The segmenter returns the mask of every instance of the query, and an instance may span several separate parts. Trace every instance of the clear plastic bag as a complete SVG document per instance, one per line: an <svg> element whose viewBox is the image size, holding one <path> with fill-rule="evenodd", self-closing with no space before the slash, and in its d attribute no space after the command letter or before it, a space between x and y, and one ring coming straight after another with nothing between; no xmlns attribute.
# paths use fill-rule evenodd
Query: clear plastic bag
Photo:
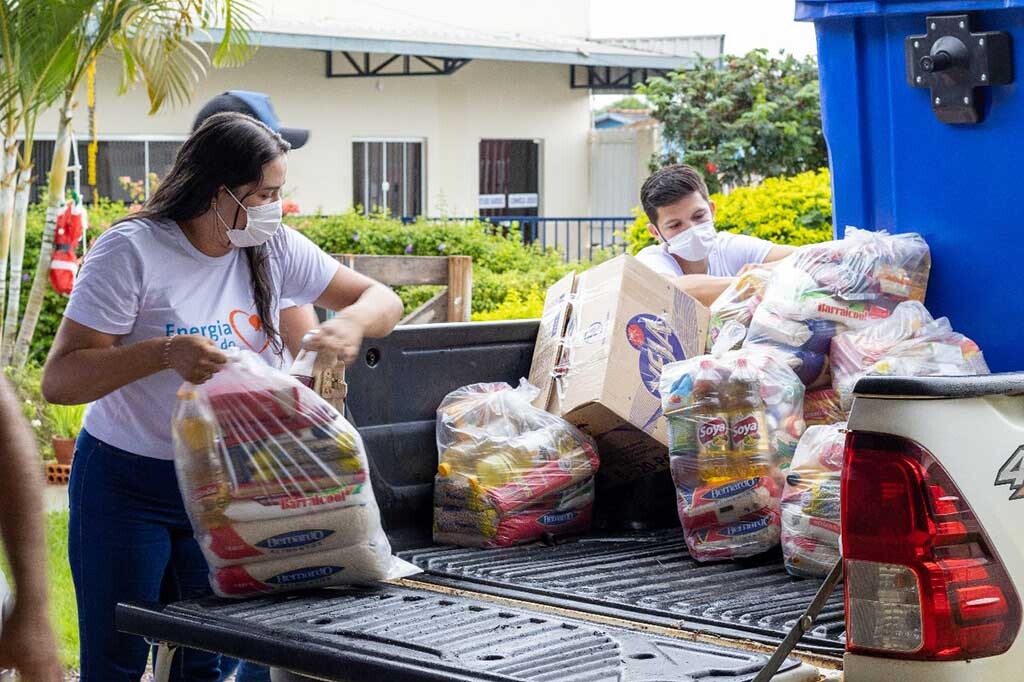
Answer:
<svg viewBox="0 0 1024 682"><path fill-rule="evenodd" d="M758 267L740 276L709 306L712 315L709 327L707 346L710 348L714 346L724 325L730 321L735 321L745 328L749 326L753 318L754 313L762 301L766 286L771 273L768 269Z"/></svg>
<svg viewBox="0 0 1024 682"><path fill-rule="evenodd" d="M748 556L765 552L778 544L780 532L779 503L784 476L804 428L802 413L804 386L783 358L771 348L745 348L734 351L702 356L665 366L660 390L668 426L671 472L676 488L680 520L691 555L699 561ZM733 339L725 338L718 343L715 351L733 346Z"/></svg>
<svg viewBox="0 0 1024 682"><path fill-rule="evenodd" d="M833 425L809 427L801 439L785 484L781 503L783 555L786 567L791 574L804 577L825 577L840 557L840 482L843 463L846 423L838 423Z"/></svg>
<svg viewBox="0 0 1024 682"><path fill-rule="evenodd" d="M792 366L805 385L812 387L829 386L829 350L832 337L849 329L859 329L886 318L899 303L909 300L923 301L930 269L930 257L927 245L918 234L891 235L848 227L845 239L801 247L797 252L773 268L760 304L753 315L744 346L771 345L788 352Z"/></svg>
<svg viewBox="0 0 1024 682"><path fill-rule="evenodd" d="M804 419L807 426L830 425L846 421L848 416L847 412L842 409L838 392L830 387L811 391L806 391L804 405Z"/></svg>
<svg viewBox="0 0 1024 682"><path fill-rule="evenodd" d="M840 334L833 341L831 351L834 387L839 395L842 408L848 411L852 405L853 393L857 380L867 375L889 375L912 376L943 375L949 376L985 374L989 371L979 347L971 340L961 334L954 332L947 318L933 319L922 303L909 301L898 305L889 318L869 327Z"/></svg>
<svg viewBox="0 0 1024 682"><path fill-rule="evenodd" d="M558 417L532 406L539 391L524 380L517 389L503 383L469 385L448 394L438 409L436 437L439 457L438 473L435 479L434 537L438 543L480 547L500 547L533 541L545 536L574 534L589 531L593 502L593 479L600 462L592 439Z"/></svg>
<svg viewBox="0 0 1024 682"><path fill-rule="evenodd" d="M181 493L197 539L211 569L211 585L219 596L243 596L292 589L368 582L405 576L417 572L415 567L392 556L369 480L367 459L359 433L329 403L294 378L266 365L258 356L245 350L232 353L225 368L202 386L182 385L171 427L175 446L175 464Z"/></svg>

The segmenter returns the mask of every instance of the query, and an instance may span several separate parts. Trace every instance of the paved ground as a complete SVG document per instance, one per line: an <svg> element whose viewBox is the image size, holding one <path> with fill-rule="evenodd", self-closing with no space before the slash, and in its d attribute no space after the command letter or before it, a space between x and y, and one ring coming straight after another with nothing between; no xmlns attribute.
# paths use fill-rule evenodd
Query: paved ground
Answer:
<svg viewBox="0 0 1024 682"><path fill-rule="evenodd" d="M71 671L66 673L64 682L79 682L80 676L77 671ZM148 669L142 678L140 682L154 682L151 669ZM235 678L233 676L226 682L233 682Z"/></svg>
<svg viewBox="0 0 1024 682"><path fill-rule="evenodd" d="M66 485L46 485L44 488L44 508L46 512L61 511L66 511L68 508L68 489Z"/></svg>

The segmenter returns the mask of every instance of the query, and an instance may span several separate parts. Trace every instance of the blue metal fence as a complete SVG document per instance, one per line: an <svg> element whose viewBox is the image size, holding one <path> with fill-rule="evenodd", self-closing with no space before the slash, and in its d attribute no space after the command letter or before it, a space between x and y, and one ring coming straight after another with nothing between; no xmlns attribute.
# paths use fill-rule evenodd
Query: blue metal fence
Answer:
<svg viewBox="0 0 1024 682"><path fill-rule="evenodd" d="M554 247L562 253L565 260L589 261L604 249L617 254L626 252L625 234L634 222L634 217L548 217L526 216L495 216L491 217L454 217L420 218L427 222L490 222L496 232L521 231L524 243L536 243L542 248ZM402 217L404 223L416 222L416 217Z"/></svg>

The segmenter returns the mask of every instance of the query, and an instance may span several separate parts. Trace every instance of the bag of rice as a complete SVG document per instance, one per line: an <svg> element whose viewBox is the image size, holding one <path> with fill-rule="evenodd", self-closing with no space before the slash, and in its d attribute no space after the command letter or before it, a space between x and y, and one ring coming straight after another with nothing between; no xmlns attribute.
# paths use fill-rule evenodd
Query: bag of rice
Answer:
<svg viewBox="0 0 1024 682"><path fill-rule="evenodd" d="M360 435L333 406L293 377L267 366L256 354L244 350L231 355L227 366L207 383L197 386L187 383L181 387L172 424L179 487L197 539L211 570L211 586L218 595L235 597L300 588L361 583L403 577L419 571L415 567L392 556L369 480L367 459Z"/></svg>

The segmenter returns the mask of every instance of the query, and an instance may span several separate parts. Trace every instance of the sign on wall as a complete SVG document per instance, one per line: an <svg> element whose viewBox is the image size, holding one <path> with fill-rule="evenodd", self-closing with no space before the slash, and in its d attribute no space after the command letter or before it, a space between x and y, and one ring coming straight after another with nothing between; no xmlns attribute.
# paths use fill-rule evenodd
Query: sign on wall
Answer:
<svg viewBox="0 0 1024 682"><path fill-rule="evenodd" d="M538 205L538 193L514 193L508 195L508 208L536 208Z"/></svg>
<svg viewBox="0 0 1024 682"><path fill-rule="evenodd" d="M503 194L479 194L478 209L504 209L506 206L506 196Z"/></svg>

